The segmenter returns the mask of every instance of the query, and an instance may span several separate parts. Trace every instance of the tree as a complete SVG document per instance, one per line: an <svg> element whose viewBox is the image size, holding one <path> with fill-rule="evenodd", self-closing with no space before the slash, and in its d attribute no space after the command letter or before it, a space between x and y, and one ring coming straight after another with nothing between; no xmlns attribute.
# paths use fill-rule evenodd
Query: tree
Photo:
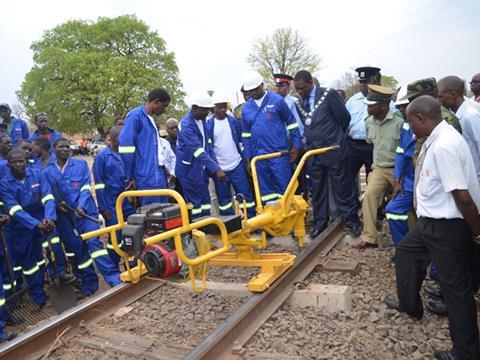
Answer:
<svg viewBox="0 0 480 360"><path fill-rule="evenodd" d="M313 73L320 70L321 58L309 49L306 40L298 31L291 28L281 28L275 30L272 35L254 40L250 54L248 56L247 60L250 65L262 74L266 81L271 83L271 80L274 73L285 73L293 76L298 71L304 69Z"/></svg>
<svg viewBox="0 0 480 360"><path fill-rule="evenodd" d="M89 132L96 128L102 135L106 128L112 125L114 117L126 114L129 110L145 101L146 95L154 87L165 87L171 96L172 102L169 108L168 116L178 115L185 110L184 96L174 55L166 49L165 41L154 31L150 31L147 25L133 16L122 16L115 18L100 18L95 22L75 20L69 21L45 32L40 40L32 44L34 66L26 75L18 95L27 112L31 116L39 111L47 112L51 125L67 133L82 132Z"/></svg>

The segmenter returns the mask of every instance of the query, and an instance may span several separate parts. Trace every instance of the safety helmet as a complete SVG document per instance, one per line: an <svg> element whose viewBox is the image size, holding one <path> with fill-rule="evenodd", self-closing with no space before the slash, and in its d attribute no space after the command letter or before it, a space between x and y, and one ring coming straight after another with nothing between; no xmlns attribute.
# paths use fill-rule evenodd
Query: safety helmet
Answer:
<svg viewBox="0 0 480 360"><path fill-rule="evenodd" d="M243 84L243 88L245 91L249 91L254 89L261 85L264 81L262 76L256 71L250 71L245 75Z"/></svg>
<svg viewBox="0 0 480 360"><path fill-rule="evenodd" d="M189 98L189 102L191 106L195 105L199 107L206 108L210 108L214 107L214 105L212 101L212 97L206 92L202 91L198 91L193 93L192 93Z"/></svg>

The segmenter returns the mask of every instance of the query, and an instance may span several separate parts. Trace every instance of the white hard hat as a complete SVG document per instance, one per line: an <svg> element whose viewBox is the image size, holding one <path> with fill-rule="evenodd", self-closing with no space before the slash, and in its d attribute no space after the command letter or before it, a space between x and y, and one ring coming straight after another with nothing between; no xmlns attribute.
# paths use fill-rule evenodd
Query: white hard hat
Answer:
<svg viewBox="0 0 480 360"><path fill-rule="evenodd" d="M407 97L406 99L407 94L407 90L408 84L405 84L401 86L397 94L397 97L395 98L399 99L395 101L395 104L396 106L401 105L405 105L409 103L409 101Z"/></svg>
<svg viewBox="0 0 480 360"><path fill-rule="evenodd" d="M249 91L254 89L261 85L264 81L262 76L256 71L250 71L245 75L243 85L243 90L245 91Z"/></svg>
<svg viewBox="0 0 480 360"><path fill-rule="evenodd" d="M207 92L203 91L199 91L191 94L189 98L189 104L193 106L194 105L205 108L210 108L214 107L214 105L212 101L212 98Z"/></svg>
<svg viewBox="0 0 480 360"><path fill-rule="evenodd" d="M213 104L229 103L227 102L229 102L227 95L222 91L215 91L212 97Z"/></svg>

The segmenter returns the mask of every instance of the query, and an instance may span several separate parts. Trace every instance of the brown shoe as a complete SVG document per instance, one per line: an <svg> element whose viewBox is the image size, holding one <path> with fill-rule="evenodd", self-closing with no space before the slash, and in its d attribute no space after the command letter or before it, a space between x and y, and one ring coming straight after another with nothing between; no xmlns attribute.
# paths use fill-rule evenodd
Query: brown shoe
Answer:
<svg viewBox="0 0 480 360"><path fill-rule="evenodd" d="M359 243L352 245L353 248L362 250L363 249L372 248L376 248L379 246L376 244L371 243L364 241L360 241Z"/></svg>

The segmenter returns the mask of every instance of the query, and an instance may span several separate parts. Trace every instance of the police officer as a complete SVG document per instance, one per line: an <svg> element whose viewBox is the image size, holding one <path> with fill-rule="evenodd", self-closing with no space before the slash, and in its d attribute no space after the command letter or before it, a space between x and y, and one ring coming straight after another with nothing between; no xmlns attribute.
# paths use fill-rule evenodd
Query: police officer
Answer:
<svg viewBox="0 0 480 360"><path fill-rule="evenodd" d="M249 217L255 216L255 203L247 175L245 161L242 156L241 123L235 118L227 113L227 107L228 99L226 95L215 91L213 96L214 110L214 116L206 121L206 128L209 137L212 141L213 151L219 166L226 173L226 181L224 182L214 179L216 191L219 203L219 210L222 215L229 215L234 214L231 189L233 185L236 194L241 194L246 203L247 212Z"/></svg>
<svg viewBox="0 0 480 360"><path fill-rule="evenodd" d="M380 85L381 77L380 68L376 67L365 66L354 69L358 74L358 78L360 91L352 96L346 103L346 107L352 117L348 129L347 145L348 147L348 162L352 178L356 181L360 168L364 165L367 177L371 169L373 158L373 144L366 142L365 121L368 116L367 107L364 101L367 95L369 84ZM358 196L358 187L355 188Z"/></svg>
<svg viewBox="0 0 480 360"><path fill-rule="evenodd" d="M368 181L363 200L362 205L364 220L364 229L362 235L362 240L353 247L361 249L377 246L377 230L376 226L377 212L382 203L385 196L393 189L395 152L400 143L400 130L403 126L404 120L399 112L390 110L389 106L392 96L396 92L392 89L377 85L368 85L369 91L367 97L364 101L367 105L369 115L365 123L366 129L367 142L373 144L373 168L368 177Z"/></svg>
<svg viewBox="0 0 480 360"><path fill-rule="evenodd" d="M60 234L66 245L68 252L74 254L73 262L79 270L84 270L79 274L82 281L82 292L87 295L94 293L98 287L98 279L92 266L93 259L97 267L102 274L107 284L114 286L120 283L119 271L110 258L109 254L98 237L92 238L87 241L83 241L75 234L75 230L81 234L99 229L98 224L82 217L86 214L98 219L97 208L91 192L91 184L90 173L86 160L70 157L70 150L68 140L62 138L55 141L54 146L56 161L52 163L44 170L46 177L50 184L58 207L58 226ZM75 209L73 214L69 208Z"/></svg>
<svg viewBox="0 0 480 360"><path fill-rule="evenodd" d="M225 181L226 175L214 159L213 148L205 126L205 121L210 109L214 106L211 97L206 93L200 92L192 94L190 101L191 103L191 110L183 117L178 126L177 151L176 168L175 173L181 184L183 189L184 196L188 202L192 203L193 207L192 212L192 218L209 215L211 208L210 196L208 188L208 184L209 176L214 176L220 181Z"/></svg>
<svg viewBox="0 0 480 360"><path fill-rule="evenodd" d="M284 193L291 178L291 167L290 162L294 162L298 154L298 150L303 148L299 127L292 113L281 96L265 90L262 76L255 70L246 75L243 86L244 90L249 92L250 98L242 108L242 136L244 147L244 154L248 167L251 159L255 156L278 152L286 154L279 157L260 161L256 165L261 194L261 200L265 202L279 199ZM289 151L289 135L292 143L291 149Z"/></svg>
<svg viewBox="0 0 480 360"><path fill-rule="evenodd" d="M43 307L47 300L43 287L43 279L45 267L45 261L42 253L41 238L55 229L56 212L54 199L49 185L39 169L27 166L27 162L24 153L14 148L8 155L8 165L10 170L0 183L0 195L7 208L12 219L10 223L4 230L13 267L22 267L22 272L26 279L31 297L36 304Z"/></svg>
<svg viewBox="0 0 480 360"><path fill-rule="evenodd" d="M128 185L128 180L123 162L118 151L119 145L118 138L122 128L119 126L113 126L109 132L111 145L100 152L94 160L93 169L97 202L99 211L105 220L106 226L114 225L118 222L117 217L115 204L118 197L125 190ZM133 205L129 200L125 199L122 204L123 214L125 219L136 211ZM119 256L114 250L110 240L107 245L107 249L114 263L118 266L119 260ZM117 231L117 240L121 246L121 231Z"/></svg>
<svg viewBox="0 0 480 360"><path fill-rule="evenodd" d="M361 234L361 225L357 212L357 204L352 181L346 169L346 149L344 135L350 120L350 116L341 98L335 90L316 86L310 73L305 70L301 70L294 76L294 85L301 98L297 103L297 108L305 125L306 146L308 150L337 145L341 146L339 150L316 156L309 161L309 170L312 186L312 199L314 215L314 228L311 234L313 238L319 235L327 226L329 215L328 191L330 182L341 217L355 237Z"/></svg>
<svg viewBox="0 0 480 360"><path fill-rule="evenodd" d="M168 188L167 181L167 176L164 169L164 161L160 145L160 137L158 129L153 116L158 116L164 113L170 102L170 97L166 90L157 87L150 92L146 103L130 111L125 118L125 123L119 137L119 152L125 165L126 173L129 180L129 189L136 188L140 190L157 189L164 189ZM141 204L144 205L151 203L168 201L165 197L152 197L140 197Z"/></svg>
<svg viewBox="0 0 480 360"><path fill-rule="evenodd" d="M24 120L11 116L11 110L9 105L5 103L0 104L0 116L3 120L7 127L6 131L12 140L14 147L19 139L29 139L29 131L27 123Z"/></svg>
<svg viewBox="0 0 480 360"><path fill-rule="evenodd" d="M295 103L297 99L294 96L290 95L291 84L293 77L287 74L282 74L274 74L274 80L276 88L278 94L283 97L294 117L299 127L299 130L302 137L304 132L304 127L300 119L300 117L297 111Z"/></svg>
<svg viewBox="0 0 480 360"><path fill-rule="evenodd" d="M50 144L53 144L57 139L62 137L62 134L59 132L54 130L48 126L48 118L46 113L40 112L35 115L34 120L35 124L37 128L31 135L29 139L32 143L37 139L41 137L49 140Z"/></svg>

